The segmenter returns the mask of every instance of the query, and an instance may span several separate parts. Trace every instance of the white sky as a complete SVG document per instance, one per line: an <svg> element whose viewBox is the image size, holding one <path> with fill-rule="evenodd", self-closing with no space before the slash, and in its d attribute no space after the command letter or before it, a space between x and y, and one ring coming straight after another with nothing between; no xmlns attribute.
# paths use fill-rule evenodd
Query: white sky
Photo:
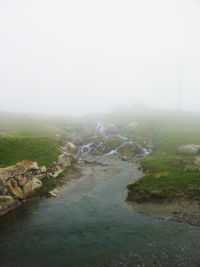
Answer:
<svg viewBox="0 0 200 267"><path fill-rule="evenodd" d="M0 0L0 110L7 111L78 115L89 113L104 112L110 110L117 103L131 104L135 102L139 102L159 108L178 108L178 89L181 82L183 91L183 109L200 110L200 0L103 0L99 1L89 0L75 0L71 1L63 0Z"/></svg>

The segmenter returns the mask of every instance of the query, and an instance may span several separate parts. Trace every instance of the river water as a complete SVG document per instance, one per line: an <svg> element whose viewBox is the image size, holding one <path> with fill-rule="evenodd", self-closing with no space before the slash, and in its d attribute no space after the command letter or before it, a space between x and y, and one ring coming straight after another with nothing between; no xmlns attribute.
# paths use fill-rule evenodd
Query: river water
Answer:
<svg viewBox="0 0 200 267"><path fill-rule="evenodd" d="M137 179L142 175L134 163L123 162L116 157L95 157L95 160L108 164L108 166L92 165L83 167L81 178L69 184L63 188L57 198L52 198L28 202L18 209L8 214L0 219L0 266L70 266L168 266L200 266L200 228L190 225L156 219L132 212L125 200L127 195L127 184Z"/></svg>

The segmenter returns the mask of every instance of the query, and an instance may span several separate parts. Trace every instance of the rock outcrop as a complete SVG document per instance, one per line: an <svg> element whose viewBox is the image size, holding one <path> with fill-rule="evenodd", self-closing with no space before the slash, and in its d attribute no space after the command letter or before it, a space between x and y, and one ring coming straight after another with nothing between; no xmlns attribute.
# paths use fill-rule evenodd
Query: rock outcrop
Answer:
<svg viewBox="0 0 200 267"><path fill-rule="evenodd" d="M0 196L0 216L1 216L7 213L11 210L15 209L16 207L20 206L21 202L18 200L17 200L10 196L6 195L4 196Z"/></svg>
<svg viewBox="0 0 200 267"><path fill-rule="evenodd" d="M4 214L20 205L21 201L25 199L33 192L38 188L42 187L41 179L46 175L46 169L44 166L39 168L37 162L26 161L22 161L13 166L5 168L0 168L0 215L4 215Z"/></svg>
<svg viewBox="0 0 200 267"><path fill-rule="evenodd" d="M200 153L200 145L188 144L187 145L183 145L179 147L178 152L178 153L183 154L192 155L192 154L194 155Z"/></svg>
<svg viewBox="0 0 200 267"><path fill-rule="evenodd" d="M66 152L63 153L63 154L59 156L58 162L58 166L62 169L64 170L64 169L72 164L73 158L71 154Z"/></svg>

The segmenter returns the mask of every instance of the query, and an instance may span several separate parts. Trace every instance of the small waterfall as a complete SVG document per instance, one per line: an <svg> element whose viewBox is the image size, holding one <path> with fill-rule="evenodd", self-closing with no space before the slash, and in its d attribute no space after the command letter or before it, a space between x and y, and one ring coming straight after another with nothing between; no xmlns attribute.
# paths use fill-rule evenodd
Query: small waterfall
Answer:
<svg viewBox="0 0 200 267"><path fill-rule="evenodd" d="M145 148L142 148L145 155L150 155L148 154L152 153Z"/></svg>
<svg viewBox="0 0 200 267"><path fill-rule="evenodd" d="M122 139L123 140L123 144L114 149L113 149L104 155L102 156L112 156L118 154L119 149L123 147L124 145L129 144L133 144L133 140L119 134L106 134L106 129L103 122L98 121L96 128L95 128L98 133L102 136L104 140L112 136L116 136ZM92 142L85 144L79 148L78 152L78 156L83 155L87 155L92 152L93 153L98 152L99 148L103 145L104 142L102 140L97 144L95 144ZM151 152L141 146L140 147L140 148L145 156L151 153Z"/></svg>
<svg viewBox="0 0 200 267"><path fill-rule="evenodd" d="M90 153L92 149L93 143L91 142L92 143L85 144L79 148L78 153L78 155L87 154L89 154Z"/></svg>
<svg viewBox="0 0 200 267"><path fill-rule="evenodd" d="M105 138L106 137L104 124L102 122L98 121L96 128L97 131Z"/></svg>

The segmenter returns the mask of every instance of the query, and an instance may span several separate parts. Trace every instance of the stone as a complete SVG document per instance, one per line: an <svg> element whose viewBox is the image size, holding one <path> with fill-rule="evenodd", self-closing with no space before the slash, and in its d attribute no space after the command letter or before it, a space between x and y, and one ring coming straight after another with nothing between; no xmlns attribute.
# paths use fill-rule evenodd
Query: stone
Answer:
<svg viewBox="0 0 200 267"><path fill-rule="evenodd" d="M24 185L23 189L23 193L26 198L32 191L32 182L30 181Z"/></svg>
<svg viewBox="0 0 200 267"><path fill-rule="evenodd" d="M78 147L74 144L71 142L67 142L66 149L67 152L75 154L78 150Z"/></svg>
<svg viewBox="0 0 200 267"><path fill-rule="evenodd" d="M187 145L183 145L178 148L178 153L182 154L193 155L191 154L196 154L200 153L200 145L188 144Z"/></svg>
<svg viewBox="0 0 200 267"><path fill-rule="evenodd" d="M41 172L42 173L46 173L47 171L46 167L44 166L43 166L39 168Z"/></svg>
<svg viewBox="0 0 200 267"><path fill-rule="evenodd" d="M58 194L59 192L57 188L56 188L51 191L55 194Z"/></svg>
<svg viewBox="0 0 200 267"><path fill-rule="evenodd" d="M71 165L72 161L72 158L70 154L65 152L64 154L63 152L63 154L59 156L58 163L58 164L63 170L67 167Z"/></svg>
<svg viewBox="0 0 200 267"><path fill-rule="evenodd" d="M20 199L24 199L24 195L22 190L18 185L17 181L13 179L12 179L8 181L7 184L8 190L10 193L11 194L16 198Z"/></svg>
<svg viewBox="0 0 200 267"><path fill-rule="evenodd" d="M6 182L0 179L0 195L5 195L7 192L7 186Z"/></svg>
<svg viewBox="0 0 200 267"><path fill-rule="evenodd" d="M22 175L29 171L34 170L39 170L39 168L36 162L28 161L23 161L21 162L20 162L15 165L5 168L0 168L0 180L6 181L7 180L10 178L17 176Z"/></svg>
<svg viewBox="0 0 200 267"><path fill-rule="evenodd" d="M23 188L23 192L25 197L26 197L37 189L41 187L42 187L42 182L36 178L34 178L27 183L25 185Z"/></svg>
<svg viewBox="0 0 200 267"><path fill-rule="evenodd" d="M21 203L21 202L17 200L10 196L4 195L6 196L0 196L0 216L4 215L5 214L19 206Z"/></svg>
<svg viewBox="0 0 200 267"><path fill-rule="evenodd" d="M42 187L42 182L36 178L33 178L32 181L32 192L37 189Z"/></svg>
<svg viewBox="0 0 200 267"><path fill-rule="evenodd" d="M56 197L57 195L52 191L49 192L49 193L52 197Z"/></svg>
<svg viewBox="0 0 200 267"><path fill-rule="evenodd" d="M21 176L17 176L14 178L18 181L18 185L21 187L23 187L25 184L27 180L26 176L19 175Z"/></svg>
<svg viewBox="0 0 200 267"><path fill-rule="evenodd" d="M58 177L60 173L64 172L63 171L62 169L58 168L57 169L52 176L54 179Z"/></svg>

